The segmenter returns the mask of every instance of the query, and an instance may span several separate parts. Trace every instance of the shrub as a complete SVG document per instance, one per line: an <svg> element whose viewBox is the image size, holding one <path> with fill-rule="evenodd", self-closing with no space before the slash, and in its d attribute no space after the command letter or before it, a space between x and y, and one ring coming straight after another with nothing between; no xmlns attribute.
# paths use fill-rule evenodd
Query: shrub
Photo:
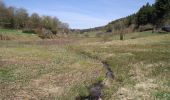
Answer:
<svg viewBox="0 0 170 100"><path fill-rule="evenodd" d="M112 37L112 34L106 34L108 33L104 34L102 38L103 39L103 43L104 42L110 41L110 37Z"/></svg>
<svg viewBox="0 0 170 100"><path fill-rule="evenodd" d="M145 25L139 26L139 30L140 32L144 31L153 30L153 25L149 24Z"/></svg>
<svg viewBox="0 0 170 100"><path fill-rule="evenodd" d="M98 37L98 38L102 37L103 33L96 33L96 37Z"/></svg>
<svg viewBox="0 0 170 100"><path fill-rule="evenodd" d="M25 33L35 34L36 33L35 30L31 29L23 29L22 32Z"/></svg>
<svg viewBox="0 0 170 100"><path fill-rule="evenodd" d="M170 26L166 26L162 27L162 30L168 32L170 32Z"/></svg>
<svg viewBox="0 0 170 100"><path fill-rule="evenodd" d="M58 32L58 30L52 30L52 33L56 35Z"/></svg>
<svg viewBox="0 0 170 100"><path fill-rule="evenodd" d="M124 40L124 36L121 32L120 36L120 40Z"/></svg>
<svg viewBox="0 0 170 100"><path fill-rule="evenodd" d="M52 31L51 31L47 29L43 28L44 29L37 29L37 31L35 32L37 32L39 37L43 39L49 39L53 38L53 34Z"/></svg>
<svg viewBox="0 0 170 100"><path fill-rule="evenodd" d="M8 37L10 36L0 34L0 40L12 40L14 38L12 37Z"/></svg>
<svg viewBox="0 0 170 100"><path fill-rule="evenodd" d="M89 36L89 34L85 34L84 36L88 38Z"/></svg>

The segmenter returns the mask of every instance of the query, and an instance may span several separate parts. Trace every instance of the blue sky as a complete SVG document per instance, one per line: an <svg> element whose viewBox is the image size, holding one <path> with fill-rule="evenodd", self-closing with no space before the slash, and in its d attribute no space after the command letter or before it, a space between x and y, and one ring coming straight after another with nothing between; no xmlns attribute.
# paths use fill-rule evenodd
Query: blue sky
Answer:
<svg viewBox="0 0 170 100"><path fill-rule="evenodd" d="M31 13L35 12L41 15L46 15L55 16L59 18L62 22L65 22L69 24L70 28L83 29L95 27L104 25L113 20L129 15L138 11L140 7L148 2L152 4L156 0L3 0L7 6L14 6L18 8L22 7L28 10L29 13Z"/></svg>

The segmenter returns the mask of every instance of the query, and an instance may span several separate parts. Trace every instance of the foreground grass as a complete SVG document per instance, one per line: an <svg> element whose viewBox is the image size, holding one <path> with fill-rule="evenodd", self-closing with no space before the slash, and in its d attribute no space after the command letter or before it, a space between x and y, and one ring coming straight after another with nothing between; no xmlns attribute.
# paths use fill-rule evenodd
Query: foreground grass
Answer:
<svg viewBox="0 0 170 100"><path fill-rule="evenodd" d="M50 46L46 45L35 45L27 44L29 45L23 44L18 45L14 43L13 42L10 46L6 45L2 45L0 51L1 57L0 78L0 91L1 89L0 98L3 99L10 99L14 98L19 99L40 99L49 98L53 99L57 98L66 99L74 99L78 94L79 96L79 88L82 88L84 83L85 84L90 85L93 80L101 73L102 73L102 68L100 63L90 59L81 56L69 51L68 49L69 45L59 45L61 46L53 45ZM5 42L1 42L4 44L6 43Z"/></svg>
<svg viewBox="0 0 170 100"><path fill-rule="evenodd" d="M108 63L114 73L115 77L115 81L104 87L103 91L102 96L104 100L123 99L131 99L135 100L139 98L148 100L161 99L167 100L170 99L170 82L169 77L170 73L170 34L165 34L159 35L145 32L140 34L136 33L129 35L125 41L121 41L114 39L105 43L101 38L86 38L72 42L58 44L56 39L52 43L46 40L40 43L36 43L29 41L25 42L7 41L0 41L0 99L46 99L69 100L74 100L76 96L81 95L85 96L88 95L88 87L93 83L100 80L103 80L105 75L105 71L102 65L101 61L104 61Z"/></svg>
<svg viewBox="0 0 170 100"><path fill-rule="evenodd" d="M103 95L104 99L108 100L109 99L119 99L117 100L124 99L131 99L135 100L140 98L142 99L153 100L157 99L164 100L169 100L170 98L169 80L170 70L170 36L169 34L166 34L162 35L158 35L141 38L131 40L119 41L120 40L102 43L98 42L90 43L85 45L77 46L77 52L87 55L90 57L99 59L103 61L107 62L112 69L116 77L115 82L113 82L111 86L107 87L103 90Z"/></svg>

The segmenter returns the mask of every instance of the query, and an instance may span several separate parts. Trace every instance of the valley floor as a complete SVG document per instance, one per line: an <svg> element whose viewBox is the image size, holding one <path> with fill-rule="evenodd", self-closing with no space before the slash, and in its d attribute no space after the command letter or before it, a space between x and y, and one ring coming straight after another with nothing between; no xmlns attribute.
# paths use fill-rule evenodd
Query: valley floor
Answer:
<svg viewBox="0 0 170 100"><path fill-rule="evenodd" d="M106 71L103 67L102 61L106 62L114 73L115 77L114 81L107 82L102 91L102 95L101 96L103 100L156 100L169 100L170 98L170 34L160 34L152 35L153 33L149 33L150 35L142 36L138 33L134 33L135 38L131 38L129 34L128 37L125 41L122 41L115 39L108 41L104 41L100 38L67 38L51 40L33 40L38 37L33 36L30 40L16 40L0 41L0 99L10 100L13 99L17 100L20 99L33 99L37 100L41 99L62 100L74 100L78 96L85 96L89 95L89 86L98 81L104 80Z"/></svg>

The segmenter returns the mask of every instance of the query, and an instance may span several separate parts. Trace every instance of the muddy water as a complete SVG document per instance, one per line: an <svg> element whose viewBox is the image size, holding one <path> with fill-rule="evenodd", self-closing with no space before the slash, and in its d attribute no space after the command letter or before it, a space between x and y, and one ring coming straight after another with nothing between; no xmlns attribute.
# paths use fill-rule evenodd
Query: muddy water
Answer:
<svg viewBox="0 0 170 100"><path fill-rule="evenodd" d="M113 79L113 81L115 77L113 73L113 72L107 63L108 62L104 62L104 60L102 63L104 68L105 68L107 72L106 73L106 78Z"/></svg>
<svg viewBox="0 0 170 100"><path fill-rule="evenodd" d="M103 100L101 98L102 94L102 90L104 86L103 82L104 83L105 82L100 81L102 82L98 82L91 85L89 91L89 96L84 97L80 96L75 99L77 100ZM115 77L111 69L107 63L103 61L102 63L104 68L106 69L106 74L105 78L108 79L114 80Z"/></svg>

